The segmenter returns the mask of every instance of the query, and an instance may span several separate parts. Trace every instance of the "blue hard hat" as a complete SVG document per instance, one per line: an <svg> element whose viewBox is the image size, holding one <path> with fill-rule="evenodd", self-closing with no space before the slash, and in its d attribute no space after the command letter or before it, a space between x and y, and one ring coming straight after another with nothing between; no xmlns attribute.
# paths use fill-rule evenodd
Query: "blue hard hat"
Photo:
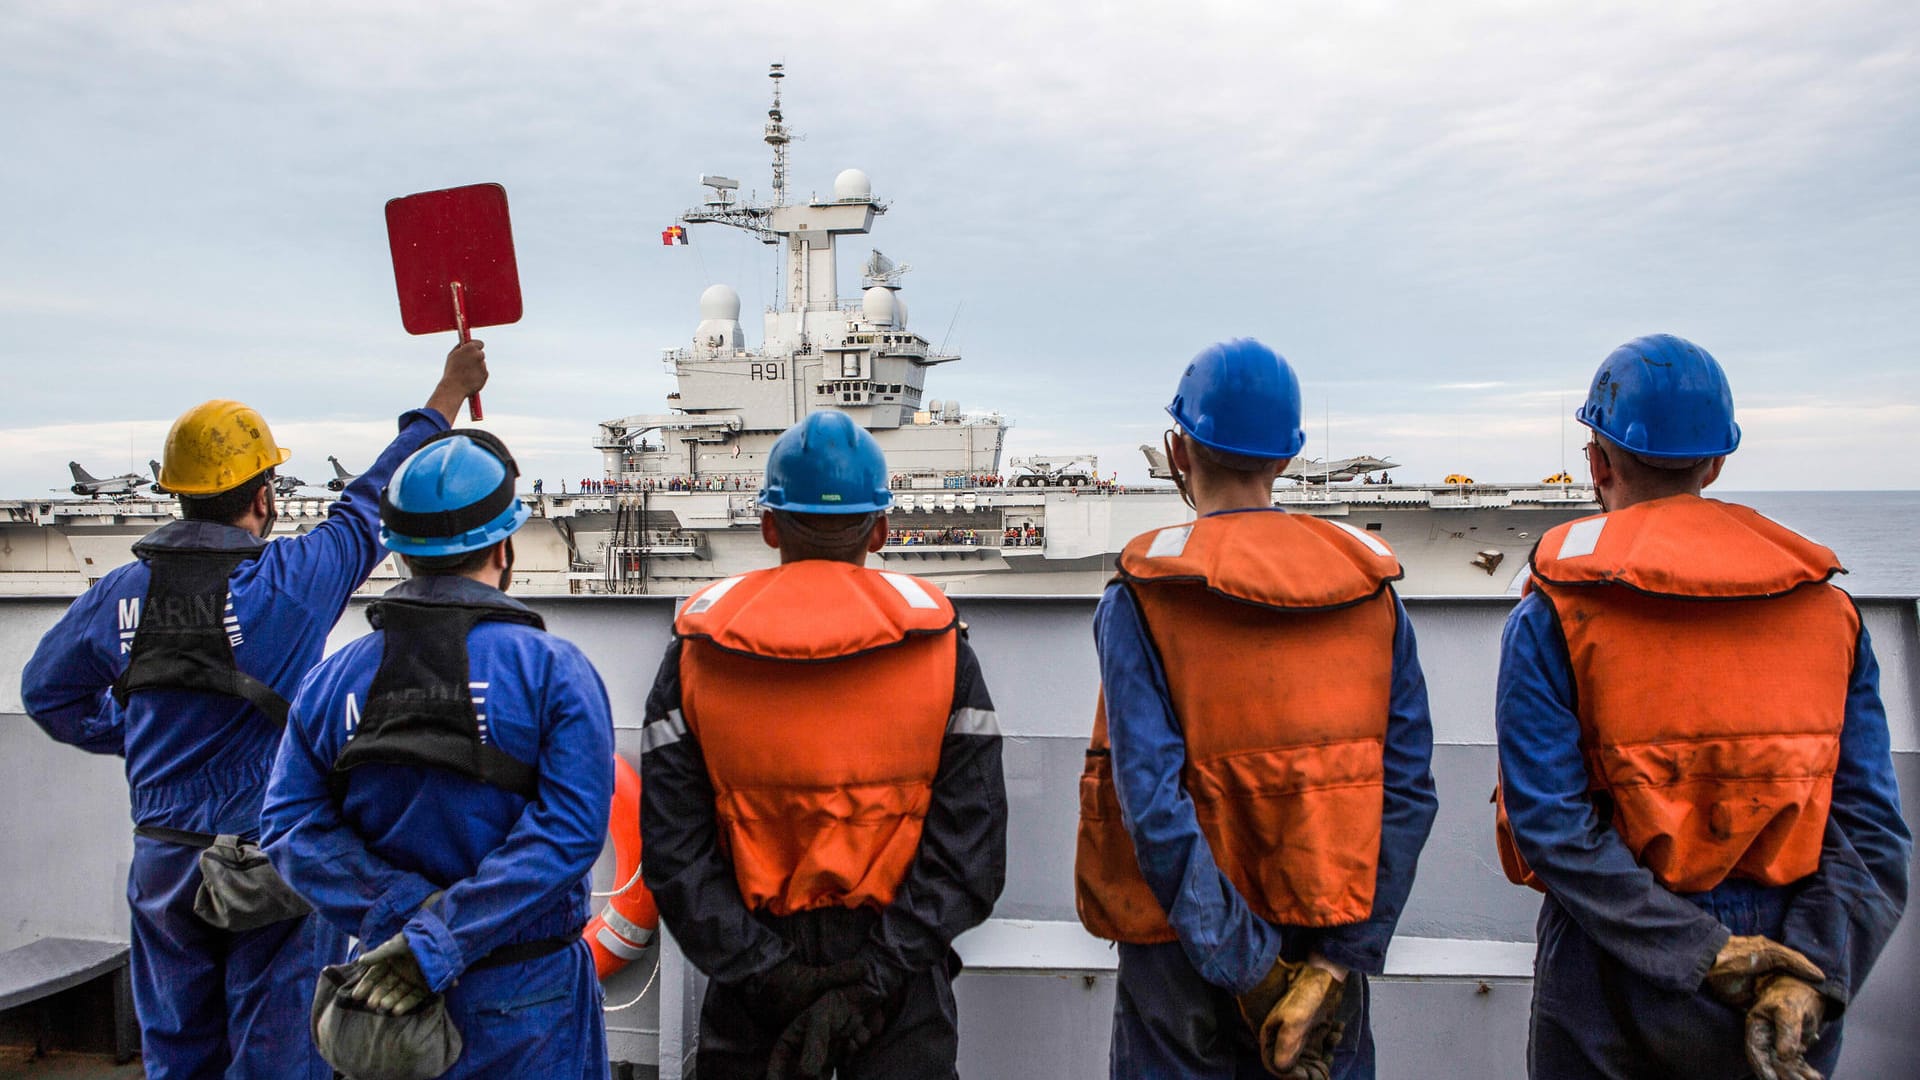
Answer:
<svg viewBox="0 0 1920 1080"><path fill-rule="evenodd" d="M532 514L514 493L518 467L502 442L490 433L476 430L453 430L435 437L401 463L381 496L382 543L397 554L426 557L456 555L484 549L512 535Z"/></svg>
<svg viewBox="0 0 1920 1080"><path fill-rule="evenodd" d="M1732 453L1738 447L1742 432L1735 421L1731 390L1723 369L1708 352L1687 340L1667 333L1640 337L1614 350L1597 370L1586 401L1576 413L1577 420L1627 450L1646 457L1676 459L1717 457Z"/></svg>
<svg viewBox="0 0 1920 1080"><path fill-rule="evenodd" d="M1301 426L1301 396L1297 377L1285 358L1252 338L1241 338L1211 345L1196 355L1186 368L1167 412L1187 435L1204 446L1220 452L1261 459L1281 459L1294 457L1304 446L1305 436Z"/></svg>
<svg viewBox="0 0 1920 1080"><path fill-rule="evenodd" d="M772 510L824 514L859 514L883 511L893 504L884 456L873 436L842 412L815 411L780 436L769 453L765 485L757 497L760 504Z"/></svg>

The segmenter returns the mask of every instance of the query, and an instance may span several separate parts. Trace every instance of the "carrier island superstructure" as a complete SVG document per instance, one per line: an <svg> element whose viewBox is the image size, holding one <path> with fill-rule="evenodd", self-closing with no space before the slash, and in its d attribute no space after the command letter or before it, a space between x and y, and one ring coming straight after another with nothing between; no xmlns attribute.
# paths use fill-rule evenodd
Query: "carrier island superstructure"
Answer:
<svg viewBox="0 0 1920 1080"><path fill-rule="evenodd" d="M902 282L909 268L869 248L857 297L839 296L839 258L850 245L857 251L887 208L860 169L840 171L826 197L795 198L788 183L789 132L780 100L779 64L763 136L773 155L771 198L743 196L734 178L704 175L705 201L682 214L663 239L682 240L690 228L717 224L738 229L781 251L781 279L757 345L747 343L738 292L722 283L700 295L692 340L663 355L676 386L662 411L623 416L599 423L594 443L603 472L590 491L525 493L536 515L516 538L515 590L532 594L686 594L707 582L771 564L777 557L761 540L755 498L769 449L779 433L813 410L841 410L872 432L888 458L896 502L880 564L930 578L952 593L1097 594L1112 574L1117 553L1132 536L1191 516L1171 484L1103 484L1090 454L1049 454L1002 463L1009 419L928 394L931 373L960 359L911 329ZM1537 483L1343 484L1307 469L1276 487L1275 502L1290 511L1333 517L1387 540L1407 568L1402 593L1433 595L1501 594L1514 590L1534 541L1553 524L1596 510L1591 489L1564 476ZM172 501L143 493L115 498L0 501L0 594L71 594L131 557L130 544L177 513ZM317 491L280 500L279 532L302 532L322 520L328 499ZM382 591L397 577L388 559L365 588ZM1356 458L1374 472L1388 462ZM1150 472L1165 473L1149 451Z"/></svg>

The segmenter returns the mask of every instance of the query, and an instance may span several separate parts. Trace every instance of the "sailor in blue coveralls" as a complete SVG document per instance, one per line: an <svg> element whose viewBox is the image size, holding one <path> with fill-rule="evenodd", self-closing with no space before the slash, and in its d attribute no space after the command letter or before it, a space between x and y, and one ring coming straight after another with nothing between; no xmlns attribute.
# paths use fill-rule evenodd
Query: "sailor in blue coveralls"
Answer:
<svg viewBox="0 0 1920 1080"><path fill-rule="evenodd" d="M321 656L326 637L353 593L384 555L376 535L378 493L396 466L430 437L447 429L462 400L486 384L485 353L477 340L453 349L427 406L400 417L400 434L333 506L326 521L303 536L267 542L275 517L273 469L288 459L257 412L234 401L211 401L182 415L168 435L159 483L180 498L183 520L167 524L134 546L138 560L104 575L46 634L22 675L22 694L29 715L54 738L88 751L125 757L136 836L129 878L133 992L149 1080L189 1077L329 1077L330 1071L311 1046L307 1017L317 972L344 952L344 939L310 914L239 932L213 928L194 913L201 852L218 834L255 838L266 782L285 719L286 699Z"/></svg>
<svg viewBox="0 0 1920 1080"><path fill-rule="evenodd" d="M1843 1013L1893 932L1906 901L1912 844L1900 807L1874 649L1852 603L1827 581L1839 569L1832 552L1747 509L1700 497L1741 441L1726 375L1706 350L1673 335L1650 335L1621 346L1601 365L1578 419L1595 431L1587 452L1605 514L1554 528L1539 541L1529 592L1506 621L1496 701L1503 861L1510 878L1542 889L1528 1062L1531 1077L1716 1080L1756 1074L1765 1080L1829 1076L1840 1055Z"/></svg>
<svg viewBox="0 0 1920 1080"><path fill-rule="evenodd" d="M385 594L367 613L375 629L318 665L298 692L267 795L262 841L279 872L339 931L359 938L364 975L347 992L373 1010L399 1015L441 993L464 1046L448 1077L607 1077L609 1069L599 983L582 931L589 917L589 872L603 846L613 789L613 733L608 698L595 670L575 646L544 631L540 617L503 593L513 565L511 536L531 514L513 492L517 470L502 444L482 431L456 431L427 445L400 467L382 505L382 540L401 557L413 576Z"/></svg>

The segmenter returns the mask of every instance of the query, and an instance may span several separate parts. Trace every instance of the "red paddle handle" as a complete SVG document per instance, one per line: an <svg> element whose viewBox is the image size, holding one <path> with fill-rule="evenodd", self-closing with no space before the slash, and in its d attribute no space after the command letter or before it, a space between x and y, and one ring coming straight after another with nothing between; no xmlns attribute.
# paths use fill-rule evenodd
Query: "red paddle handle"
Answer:
<svg viewBox="0 0 1920 1080"><path fill-rule="evenodd" d="M462 283L455 281L450 286L459 340L462 345L470 341L470 334L466 320L464 300L464 291ZM476 392L468 397L468 406L471 419L476 422L484 419L480 395Z"/></svg>

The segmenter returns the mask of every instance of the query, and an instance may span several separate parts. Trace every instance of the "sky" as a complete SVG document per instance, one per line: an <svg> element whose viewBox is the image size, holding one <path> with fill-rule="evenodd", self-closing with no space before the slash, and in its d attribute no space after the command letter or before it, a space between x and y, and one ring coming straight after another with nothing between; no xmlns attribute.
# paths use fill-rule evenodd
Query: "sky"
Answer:
<svg viewBox="0 0 1920 1080"><path fill-rule="evenodd" d="M795 191L826 193L840 168L862 167L892 210L842 257L845 292L868 245L914 267L904 282L915 330L965 357L931 373L926 394L1011 418L1008 454L1097 452L1103 472L1138 481L1184 361L1211 341L1254 335L1289 357L1304 383L1309 455L1391 457L1399 480L1531 480L1581 463L1572 414L1605 354L1641 333L1678 332L1712 351L1728 369L1746 439L1720 481L1730 489L1920 488L1920 4L1893 2L1531 2L1037 5L1022 3L426 3L0 3L0 371L0 499L65 489L70 458L105 476L156 457L172 417L205 398L234 397L259 407L295 455L284 471L319 482L329 453L360 469L431 389L452 335L411 338L400 326L381 207L397 194L492 180L508 188L526 311L520 324L488 329L487 426L511 443L528 478L596 475L595 423L666 407L662 350L690 342L702 288L721 280L742 292L749 343L773 294L774 251L720 226L695 226L689 247L662 247L659 231L704 197L699 174L722 173L767 192L766 64L783 62Z"/></svg>

